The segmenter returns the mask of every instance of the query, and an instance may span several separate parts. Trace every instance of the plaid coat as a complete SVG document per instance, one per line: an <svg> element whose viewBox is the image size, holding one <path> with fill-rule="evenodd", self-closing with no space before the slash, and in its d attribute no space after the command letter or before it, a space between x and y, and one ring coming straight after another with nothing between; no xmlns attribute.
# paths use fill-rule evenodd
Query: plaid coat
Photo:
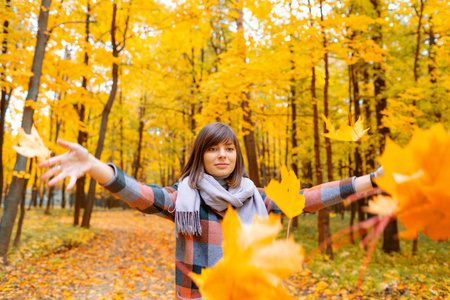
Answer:
<svg viewBox="0 0 450 300"><path fill-rule="evenodd" d="M223 217L223 213L219 213L210 208L202 201L200 209L200 216L203 232L201 236L188 236L180 234L176 237L176 259L190 271L200 274L203 268L214 266L223 256L222 243L223 239L220 221ZM115 169L115 176L111 181L103 185L108 190L127 203L144 213L157 215L170 220L174 221L175 212L174 208L177 196L178 183L170 187L162 187L154 184L148 185L142 184L126 174L113 164L108 164ZM354 178L345 179L324 184L300 191L305 197L305 212L313 212L342 201L350 195L356 193L354 185ZM195 283L176 266L175 275L176 299L202 299ZM266 197L263 189L259 189L267 210L273 213L281 214L282 212L270 198Z"/></svg>

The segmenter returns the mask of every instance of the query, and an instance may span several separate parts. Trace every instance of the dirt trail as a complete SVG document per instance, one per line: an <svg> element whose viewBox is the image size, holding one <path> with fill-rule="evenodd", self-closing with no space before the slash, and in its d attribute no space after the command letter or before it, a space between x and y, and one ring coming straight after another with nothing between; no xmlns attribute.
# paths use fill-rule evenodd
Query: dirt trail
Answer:
<svg viewBox="0 0 450 300"><path fill-rule="evenodd" d="M128 211L101 212L95 213L90 225L101 230L88 244L57 254L53 254L38 261L34 266L17 264L11 274L21 280L14 288L15 297L2 299L174 299L174 253L175 249L174 226L171 222L157 217L144 215L136 211Z"/></svg>

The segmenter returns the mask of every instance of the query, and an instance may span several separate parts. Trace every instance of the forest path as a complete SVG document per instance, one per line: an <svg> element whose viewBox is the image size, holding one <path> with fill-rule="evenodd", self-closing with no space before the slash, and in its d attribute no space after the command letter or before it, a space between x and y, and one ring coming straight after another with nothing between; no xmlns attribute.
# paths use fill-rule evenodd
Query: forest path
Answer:
<svg viewBox="0 0 450 300"><path fill-rule="evenodd" d="M174 224L167 220L153 216L145 215L137 211L129 210L123 211L113 211L95 212L91 220L91 226L100 230L96 237L84 245L69 250L43 257L32 266L18 263L14 268L12 275L22 279L20 286L15 286L17 296L13 299L174 299L174 255L175 249ZM67 218L67 222L72 222L71 218Z"/></svg>

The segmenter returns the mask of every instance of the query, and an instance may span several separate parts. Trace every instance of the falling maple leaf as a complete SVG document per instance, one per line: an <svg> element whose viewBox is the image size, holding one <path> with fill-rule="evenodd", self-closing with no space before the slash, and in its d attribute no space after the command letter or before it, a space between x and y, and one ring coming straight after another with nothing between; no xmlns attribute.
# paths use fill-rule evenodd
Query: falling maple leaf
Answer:
<svg viewBox="0 0 450 300"><path fill-rule="evenodd" d="M251 225L242 225L235 209L229 208L222 223L224 241L223 245L224 257L212 268L203 269L201 274L189 273L191 277L198 286L204 300L213 299L217 300L234 299L294 299L283 287L281 281L296 272L300 271L304 256L302 248L292 240L273 241L282 228L280 221L280 216L271 215L267 218L256 216Z"/></svg>
<svg viewBox="0 0 450 300"><path fill-rule="evenodd" d="M300 181L292 170L288 171L285 165L280 169L281 173L281 183L273 179L269 182L269 185L265 187L265 191L267 196L271 198L289 219L291 219L296 216L302 213L305 205L305 200L304 196L300 194L300 187L301 189Z"/></svg>
<svg viewBox="0 0 450 300"><path fill-rule="evenodd" d="M31 129L31 134L26 134L23 128L19 128L19 146L12 146L15 151L24 156L30 158L37 156L40 160L44 160L50 156L51 152L44 144L36 129L33 124L33 126Z"/></svg>
<svg viewBox="0 0 450 300"><path fill-rule="evenodd" d="M442 241L450 239L450 191L447 186L450 179L450 136L440 123L427 130L418 129L413 135L407 146L402 148L389 139L387 139L385 151L379 160L384 169L384 176L377 179L377 184L394 198L398 200L398 207L396 214L408 231L402 236L414 237L418 232L422 232L434 240Z"/></svg>
<svg viewBox="0 0 450 300"><path fill-rule="evenodd" d="M352 127L344 123L341 124L338 130L332 125L331 120L322 115L322 117L325 123L328 133L325 133L324 136L333 139L343 141L357 141L371 128L363 129L363 118L359 117L354 125L350 118L351 123Z"/></svg>

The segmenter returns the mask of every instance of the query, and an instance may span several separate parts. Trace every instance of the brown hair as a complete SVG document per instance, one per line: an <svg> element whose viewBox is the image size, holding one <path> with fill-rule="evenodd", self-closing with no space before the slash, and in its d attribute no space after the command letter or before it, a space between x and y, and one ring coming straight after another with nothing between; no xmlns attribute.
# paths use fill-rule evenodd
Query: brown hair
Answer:
<svg viewBox="0 0 450 300"><path fill-rule="evenodd" d="M181 180L189 176L189 186L194 189L199 189L198 184L203 177L204 172L205 173L203 157L206 150L220 143L233 143L236 148L236 167L226 180L230 187L235 188L240 185L242 177L247 177L245 169L243 157L239 142L235 133L228 125L216 122L217 123L212 123L202 128L196 137L191 154L187 163L184 167L181 173Z"/></svg>

